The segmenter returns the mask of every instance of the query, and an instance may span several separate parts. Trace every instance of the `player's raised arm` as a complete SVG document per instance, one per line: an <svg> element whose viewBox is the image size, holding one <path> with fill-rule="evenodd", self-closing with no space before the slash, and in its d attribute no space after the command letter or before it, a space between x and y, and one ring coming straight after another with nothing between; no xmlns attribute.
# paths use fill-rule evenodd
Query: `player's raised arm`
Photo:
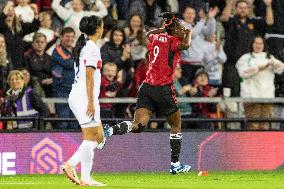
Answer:
<svg viewBox="0 0 284 189"><path fill-rule="evenodd" d="M186 28L185 33L183 37L181 42L178 47L178 50L184 50L188 49L191 43L191 38L192 30L188 29L187 30Z"/></svg>
<svg viewBox="0 0 284 189"><path fill-rule="evenodd" d="M164 33L165 29L163 28L157 28L159 29L154 29L147 32L146 35L147 39L150 40L150 36L151 34L155 34Z"/></svg>

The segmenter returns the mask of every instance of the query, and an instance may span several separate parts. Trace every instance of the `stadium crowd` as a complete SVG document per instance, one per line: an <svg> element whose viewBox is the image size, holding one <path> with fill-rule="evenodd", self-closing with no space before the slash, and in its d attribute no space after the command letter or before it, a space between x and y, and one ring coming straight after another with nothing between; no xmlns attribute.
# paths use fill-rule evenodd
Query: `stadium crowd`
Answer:
<svg viewBox="0 0 284 189"><path fill-rule="evenodd" d="M95 15L104 19L104 31L103 38L98 42L101 49L103 67L100 98L129 97L135 97L139 86L144 80L149 63L147 56L151 47L144 34L154 28L162 27L162 20L159 14L166 11L174 12L186 28L192 30L192 41L190 49L182 51L180 65L176 68L174 83L177 97L217 97L224 96L258 98L271 98L284 96L284 45L284 0L149 0L18 0L12 1L0 0L1 7L0 22L0 109L1 117L9 116L26 117L35 116L64 118L73 116L71 111L67 104L47 104L42 101L42 97L51 98L67 98L71 89L75 74L72 50L80 34L79 23L84 16ZM222 104L190 103L180 103L180 108L183 118L200 118L233 117L238 113L234 103ZM250 118L262 117L267 118L284 115L284 105L245 103L244 108L244 114ZM124 118L133 116L135 105L131 104L101 104L101 118ZM31 121L9 121L0 125L1 129L33 128ZM75 129L80 127L77 123L60 122L44 126L49 129ZM213 129L216 125L200 123L192 124L183 123L183 128L208 128ZM250 129L269 129L268 123L252 123L248 125ZM157 128L158 124L152 123L151 128Z"/></svg>

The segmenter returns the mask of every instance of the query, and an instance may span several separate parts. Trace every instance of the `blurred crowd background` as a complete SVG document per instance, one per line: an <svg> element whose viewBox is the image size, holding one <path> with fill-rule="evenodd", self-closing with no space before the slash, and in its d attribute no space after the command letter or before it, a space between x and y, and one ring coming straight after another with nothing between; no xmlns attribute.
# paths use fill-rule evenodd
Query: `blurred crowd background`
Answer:
<svg viewBox="0 0 284 189"><path fill-rule="evenodd" d="M135 97L139 86L144 80L148 67L148 52L151 48L145 36L146 32L154 28L162 27L163 23L159 13L167 11L175 13L186 28L192 30L192 42L189 49L181 52L181 60L175 74L174 83L177 97L232 97L255 98L271 98L284 96L284 27L284 0L278 0L18 0L12 1L0 0L1 11L0 16L0 111L1 117L29 117L33 116L67 118L74 117L67 104L60 104L44 103L42 98L68 98L74 78L74 62L72 51L77 39L80 35L79 22L85 16L95 15L101 17L104 22L104 33L102 39L98 42L101 52L103 64L102 73L101 98L127 97ZM249 118L268 118L284 116L284 104L252 103L246 103L238 110L236 103L179 103L180 108L183 118L207 118L238 117L240 113ZM121 104L103 103L101 107L101 118L132 118L135 108L135 104ZM9 121L0 123L0 129L29 129L33 127L32 121ZM43 125L44 129L79 129L78 123L66 122L56 122ZM220 129L223 125L207 123L183 123L183 128L202 129ZM272 125L268 123L249 123L249 129L269 129ZM153 122L148 127L155 128L168 127L167 124ZM240 124L230 124L229 129L241 129ZM282 124L272 126L277 129L282 129Z"/></svg>

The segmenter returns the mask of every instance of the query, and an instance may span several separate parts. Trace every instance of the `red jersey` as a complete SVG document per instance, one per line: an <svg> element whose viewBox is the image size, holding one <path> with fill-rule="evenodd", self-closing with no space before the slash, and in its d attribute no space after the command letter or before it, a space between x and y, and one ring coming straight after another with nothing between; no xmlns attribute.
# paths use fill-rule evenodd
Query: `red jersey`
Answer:
<svg viewBox="0 0 284 189"><path fill-rule="evenodd" d="M150 64L149 65L149 70L147 71L146 78L144 82L149 84L151 85L160 86L167 85L173 83L173 81L175 70L177 65L180 60L180 52L178 49L178 47L181 42L179 38L163 33L159 34L150 34L149 38L152 46L150 51L149 60Z"/></svg>

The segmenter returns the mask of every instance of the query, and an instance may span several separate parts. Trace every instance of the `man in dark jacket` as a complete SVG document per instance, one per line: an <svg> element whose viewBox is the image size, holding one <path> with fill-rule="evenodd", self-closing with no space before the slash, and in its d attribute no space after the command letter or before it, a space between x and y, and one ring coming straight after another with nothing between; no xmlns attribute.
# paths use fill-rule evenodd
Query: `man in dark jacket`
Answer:
<svg viewBox="0 0 284 189"><path fill-rule="evenodd" d="M232 0L228 0L225 8L221 16L221 20L225 29L225 44L224 49L226 54L228 58L226 64L224 64L223 79L223 87L231 88L232 96L239 96L240 90L240 79L236 70L235 65L238 59L244 54L250 52L250 46L255 35L264 35L267 24L269 26L273 25L274 22L272 6L272 0L263 0L266 6L266 18L255 18L249 17L249 6L247 0L238 0L235 5L236 9L236 14L231 17L231 12L233 7L234 1Z"/></svg>
<svg viewBox="0 0 284 189"><path fill-rule="evenodd" d="M267 41L268 49L270 53L283 62L284 62L284 51L283 53L284 45L284 1L282 0L273 0L272 5L274 16L274 23L272 26L268 27L266 32L265 37ZM282 75L276 75L275 81L276 87L276 96L284 96L284 74L280 74ZM255 9L255 14L258 16L265 16L266 12L265 5L263 1L264 0L256 0L254 1Z"/></svg>
<svg viewBox="0 0 284 189"><path fill-rule="evenodd" d="M19 20L19 18L17 18L14 10L14 6L13 2L9 1L8 1L2 12L0 14L0 33L2 33L5 37L6 44L8 55L11 59L12 63L14 69L18 69L23 67L23 63L24 47L23 37L28 34L38 30L39 27L38 12L37 10L34 10L35 18L32 23L24 23Z"/></svg>
<svg viewBox="0 0 284 189"><path fill-rule="evenodd" d="M75 32L71 27L67 27L62 30L61 35L61 44L57 46L54 50L51 58L52 74L53 81L52 85L52 89L53 97L60 98L68 98L69 94L71 90L75 75L74 66L74 58L72 54L73 47L72 47L75 37ZM69 118L74 117L68 105L64 104L56 104L56 113L59 118ZM57 129L73 129L79 125L66 122L58 122L55 127Z"/></svg>

